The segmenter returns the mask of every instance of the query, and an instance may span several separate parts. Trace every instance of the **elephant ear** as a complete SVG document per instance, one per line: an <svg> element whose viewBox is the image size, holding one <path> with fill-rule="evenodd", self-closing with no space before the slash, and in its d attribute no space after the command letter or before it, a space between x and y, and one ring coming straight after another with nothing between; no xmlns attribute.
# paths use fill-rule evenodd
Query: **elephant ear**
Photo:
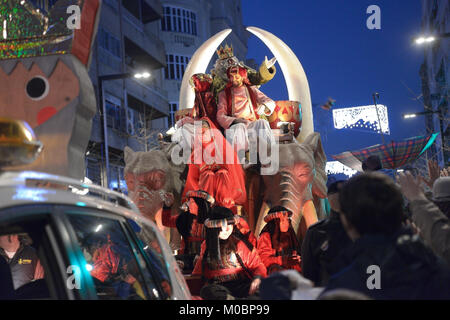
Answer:
<svg viewBox="0 0 450 320"><path fill-rule="evenodd" d="M305 140L304 143L312 150L314 159L314 167L315 173L312 186L312 194L320 198L327 198L327 189L326 185L327 177L325 169L326 165L326 157L321 141L320 134L316 132L312 132Z"/></svg>

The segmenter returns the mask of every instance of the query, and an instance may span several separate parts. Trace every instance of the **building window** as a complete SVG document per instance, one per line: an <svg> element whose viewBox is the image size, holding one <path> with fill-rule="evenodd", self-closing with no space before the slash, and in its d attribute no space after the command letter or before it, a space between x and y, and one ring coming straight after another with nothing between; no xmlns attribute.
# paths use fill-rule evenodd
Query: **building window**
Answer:
<svg viewBox="0 0 450 320"><path fill-rule="evenodd" d="M109 52L113 55L121 59L120 40L115 37L111 34L102 28L101 27L99 34L99 39L98 39L100 47L101 47Z"/></svg>
<svg viewBox="0 0 450 320"><path fill-rule="evenodd" d="M184 74L186 68L189 62L190 57L170 54L166 55L166 63L167 65L165 69L165 78L168 79L172 79L181 80Z"/></svg>
<svg viewBox="0 0 450 320"><path fill-rule="evenodd" d="M123 128L121 121L122 117L121 116L121 107L116 104L110 101L106 100L105 101L107 121L107 127L120 131L122 131L122 126Z"/></svg>
<svg viewBox="0 0 450 320"><path fill-rule="evenodd" d="M170 127L174 126L176 122L175 118L175 114L178 109L178 103L175 103L173 102L169 104L170 111L169 120L168 118L169 124L168 122L168 127Z"/></svg>
<svg viewBox="0 0 450 320"><path fill-rule="evenodd" d="M181 8L165 6L164 9L164 16L161 22L161 27L163 31L169 31L176 32L185 33L197 36L196 14L192 11Z"/></svg>

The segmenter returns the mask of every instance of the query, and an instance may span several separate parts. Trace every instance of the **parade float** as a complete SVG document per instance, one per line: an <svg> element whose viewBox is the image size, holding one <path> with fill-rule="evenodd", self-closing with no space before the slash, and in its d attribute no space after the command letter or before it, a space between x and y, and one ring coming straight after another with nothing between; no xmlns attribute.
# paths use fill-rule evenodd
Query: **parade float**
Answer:
<svg viewBox="0 0 450 320"><path fill-rule="evenodd" d="M171 207L171 215L175 216L186 209L187 191L207 190L209 194L217 197L215 205L225 206L246 220L251 231L257 236L265 225L264 218L270 209L276 206L283 206L292 212L292 225L300 241L310 225L325 217L324 201L326 197L326 159L319 133L314 133L310 93L306 75L298 59L289 47L273 34L255 27L247 27L249 31L262 40L274 55L274 59L264 61L258 70L252 69L234 56L232 47L220 45L230 33L231 29L221 31L205 42L193 55L183 77L179 101L180 110L176 114L176 126L169 131L169 136L160 135L160 147L148 152L135 152L128 147L125 151L125 175L131 198L138 204L144 214L155 221L164 232L174 250L180 249L180 238L175 229L169 230L163 223L165 193L174 194L174 203ZM284 76L289 95L285 101L275 101L275 106L271 112L256 114L254 119L267 121L276 144L271 151L277 162L276 169L264 174L259 157L255 165L227 165L219 161L205 162L201 160L197 163L191 158L196 155L195 140L198 134L203 135L200 151L209 148L205 141L205 130L211 132L206 139L215 143L215 156L229 146L221 119L224 99L232 100L226 92L231 86L229 81L230 71L234 68L246 77L248 92L252 86L264 90L264 85L276 75L275 60L279 65ZM209 73L206 69L216 52L214 67ZM255 99L250 92L246 97L254 103ZM229 158L234 159L236 155L242 156L236 152Z"/></svg>

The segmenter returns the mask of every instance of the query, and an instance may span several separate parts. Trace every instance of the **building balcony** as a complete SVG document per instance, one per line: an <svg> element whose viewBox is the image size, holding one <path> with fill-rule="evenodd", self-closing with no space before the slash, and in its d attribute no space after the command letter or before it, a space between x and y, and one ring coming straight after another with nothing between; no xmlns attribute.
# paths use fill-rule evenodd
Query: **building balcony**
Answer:
<svg viewBox="0 0 450 320"><path fill-rule="evenodd" d="M161 19L163 16L163 9L162 5L159 0L122 0L122 6L131 14L138 20L145 24Z"/></svg>
<svg viewBox="0 0 450 320"><path fill-rule="evenodd" d="M142 67L144 66L151 69L151 70L158 69L165 67L166 63L165 50L164 43L151 33L145 31L144 25L133 17L130 13L124 14L123 32L124 36L125 54L135 62L137 66L127 62L127 64L137 67Z"/></svg>

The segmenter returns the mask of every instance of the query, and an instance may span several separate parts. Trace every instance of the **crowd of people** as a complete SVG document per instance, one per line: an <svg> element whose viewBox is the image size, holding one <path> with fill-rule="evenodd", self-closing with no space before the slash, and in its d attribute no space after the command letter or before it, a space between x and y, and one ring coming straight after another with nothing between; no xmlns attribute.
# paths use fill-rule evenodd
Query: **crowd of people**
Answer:
<svg viewBox="0 0 450 320"><path fill-rule="evenodd" d="M450 177L447 170L442 170L440 178L436 171L436 165L430 167L430 179L420 178L407 171L393 177L374 167L347 180L334 181L328 185L328 199L331 209L329 216L310 227L301 243L293 229L290 220L291 212L284 207L278 206L271 208L264 220L266 224L258 236L252 233L243 217L236 214L230 209L207 201L201 205L198 199L211 199L205 191L190 194L196 201L188 202L186 213L195 205L189 226L184 225L184 234L196 229L200 251L190 253L195 257L192 274L200 276L204 283L199 295L204 299L439 299L450 299ZM198 222L192 223L200 215L203 228L200 232ZM423 185L431 186L431 194L424 190Z"/></svg>

